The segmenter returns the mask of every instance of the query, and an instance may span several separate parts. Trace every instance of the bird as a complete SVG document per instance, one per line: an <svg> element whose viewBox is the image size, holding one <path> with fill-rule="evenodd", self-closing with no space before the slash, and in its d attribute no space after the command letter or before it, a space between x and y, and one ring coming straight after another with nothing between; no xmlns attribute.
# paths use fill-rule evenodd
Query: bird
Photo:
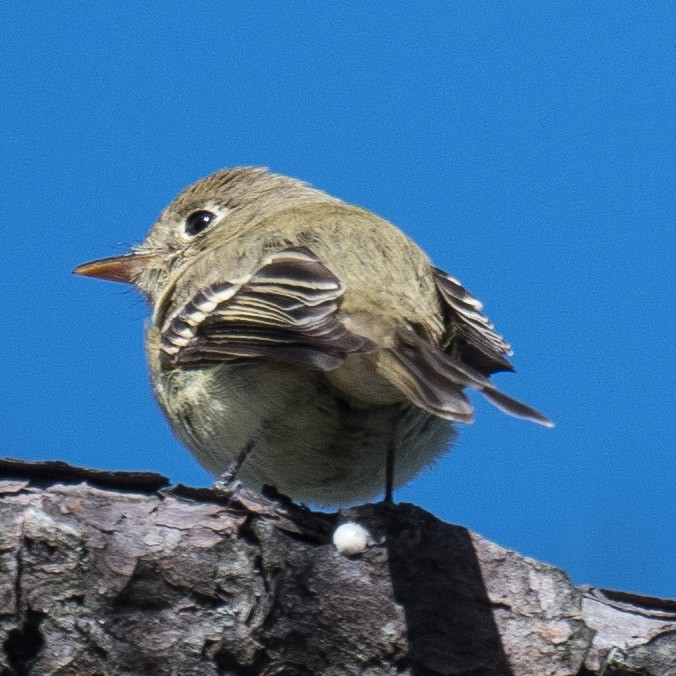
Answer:
<svg viewBox="0 0 676 676"><path fill-rule="evenodd" d="M151 312L145 328L146 353L154 394L175 435L215 477L225 474L256 490L267 484L298 502L324 507L357 504L383 495L391 502L393 490L406 484L449 449L461 424L473 423L474 408L465 390L474 390L507 414L551 428L550 418L498 390L489 378L494 372L512 371L510 346L484 314L482 304L456 279L435 266L417 244L392 223L363 208L349 204L301 181L256 166L221 169L186 188L162 212L144 240L124 255L95 260L76 267L75 274L132 284L145 298Z"/></svg>

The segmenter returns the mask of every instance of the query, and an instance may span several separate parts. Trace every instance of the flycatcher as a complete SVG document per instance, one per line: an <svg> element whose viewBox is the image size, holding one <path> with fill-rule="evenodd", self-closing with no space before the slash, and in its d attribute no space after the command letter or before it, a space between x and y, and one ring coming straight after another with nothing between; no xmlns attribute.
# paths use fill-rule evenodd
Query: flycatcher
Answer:
<svg viewBox="0 0 676 676"><path fill-rule="evenodd" d="M491 373L511 369L509 346L482 313L482 305L458 281L432 265L423 251L394 225L364 209L347 204L297 180L250 167L218 171L184 190L162 213L144 241L129 254L90 262L75 269L77 274L133 284L145 296L152 313L146 328L146 350L155 396L177 436L209 471L219 476L246 450L250 450L237 475L250 488L268 484L295 499L318 505L348 504L366 500L404 484L448 449L456 433L453 423L472 423L474 409L464 390L475 390L506 413L551 427L550 419L496 389L489 379Z"/></svg>

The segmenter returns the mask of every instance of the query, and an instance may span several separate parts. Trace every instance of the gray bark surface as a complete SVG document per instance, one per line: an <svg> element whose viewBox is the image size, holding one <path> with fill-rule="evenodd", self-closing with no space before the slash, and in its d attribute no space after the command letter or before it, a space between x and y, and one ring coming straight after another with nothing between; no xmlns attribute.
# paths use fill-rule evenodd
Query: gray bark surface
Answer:
<svg viewBox="0 0 676 676"><path fill-rule="evenodd" d="M241 489L233 497L211 489L170 488L160 475L104 472L71 467L63 463L28 463L0 460L0 674L106 674L255 675L534 674L676 675L676 602L594 588L574 586L563 571L499 546L462 527L446 524L414 505L366 505L332 514L314 513L269 492L267 496ZM356 521L370 532L370 544L362 554L345 557L332 544L332 531L344 521Z"/></svg>

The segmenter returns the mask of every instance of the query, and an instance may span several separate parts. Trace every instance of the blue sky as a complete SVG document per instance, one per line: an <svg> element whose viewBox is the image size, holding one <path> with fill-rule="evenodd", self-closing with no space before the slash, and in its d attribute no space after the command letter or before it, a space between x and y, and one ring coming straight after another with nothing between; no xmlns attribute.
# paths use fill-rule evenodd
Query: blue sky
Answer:
<svg viewBox="0 0 676 676"><path fill-rule="evenodd" d="M54 459L100 468L156 470L184 483L205 484L210 479L172 437L151 396L142 349L143 302L120 285L73 277L70 269L86 260L124 252L129 243L141 240L158 213L182 187L220 167L255 163L298 177L394 221L485 303L486 312L515 348L516 374L497 375L499 387L548 413L558 423L554 431L509 418L477 399L477 422L464 430L454 451L396 495L517 550L566 569L576 582L676 597L674 268L675 258L676 11L667 3L587 2L383 3L345 2L46 3L30 1L2 5L0 139L3 212L0 247L5 359L0 385L1 454L28 459Z"/></svg>

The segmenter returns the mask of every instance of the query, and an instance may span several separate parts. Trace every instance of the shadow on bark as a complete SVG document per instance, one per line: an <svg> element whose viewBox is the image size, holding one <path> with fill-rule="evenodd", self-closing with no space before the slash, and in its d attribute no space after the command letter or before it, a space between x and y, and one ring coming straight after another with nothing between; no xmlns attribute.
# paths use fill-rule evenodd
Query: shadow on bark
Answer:
<svg viewBox="0 0 676 676"><path fill-rule="evenodd" d="M409 514L402 529L402 511L387 523L387 542L389 563L395 600L404 608L409 638L409 659L413 675L420 676L428 674L512 674L503 648L470 534L465 528L446 524L432 518L422 510L407 505Z"/></svg>

